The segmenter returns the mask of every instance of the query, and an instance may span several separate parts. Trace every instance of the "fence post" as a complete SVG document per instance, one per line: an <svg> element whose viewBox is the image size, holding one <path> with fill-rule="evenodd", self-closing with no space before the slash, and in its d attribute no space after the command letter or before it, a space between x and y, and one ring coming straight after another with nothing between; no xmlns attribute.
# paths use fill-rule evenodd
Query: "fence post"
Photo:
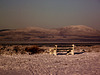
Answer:
<svg viewBox="0 0 100 75"><path fill-rule="evenodd" d="M55 45L54 53L52 54L57 55L57 45Z"/></svg>
<svg viewBox="0 0 100 75"><path fill-rule="evenodd" d="M49 54L52 54L52 51L50 47L49 52Z"/></svg>
<svg viewBox="0 0 100 75"><path fill-rule="evenodd" d="M72 44L72 47L71 54L74 55L74 44Z"/></svg>

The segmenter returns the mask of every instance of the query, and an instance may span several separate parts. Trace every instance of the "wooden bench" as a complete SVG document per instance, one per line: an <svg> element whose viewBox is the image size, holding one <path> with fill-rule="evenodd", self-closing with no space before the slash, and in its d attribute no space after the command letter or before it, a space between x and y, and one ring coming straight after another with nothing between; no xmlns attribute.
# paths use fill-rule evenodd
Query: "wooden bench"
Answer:
<svg viewBox="0 0 100 75"><path fill-rule="evenodd" d="M49 54L52 54L57 55L58 52L66 52L67 55L74 55L74 44L73 44L69 46L63 46L55 45L55 47L54 48L50 48L49 50Z"/></svg>

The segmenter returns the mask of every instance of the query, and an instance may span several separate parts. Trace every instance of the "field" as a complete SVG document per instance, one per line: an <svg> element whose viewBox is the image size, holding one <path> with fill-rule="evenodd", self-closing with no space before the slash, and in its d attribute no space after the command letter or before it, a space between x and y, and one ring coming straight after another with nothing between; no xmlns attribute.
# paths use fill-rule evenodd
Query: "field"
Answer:
<svg viewBox="0 0 100 75"><path fill-rule="evenodd" d="M100 75L100 45L98 44L77 44L75 48L75 55L70 55L58 54L57 56L48 54L48 49L54 46L48 46L43 44L43 45L38 48L40 48L46 50L43 52L41 52L37 54L33 54L29 55L28 53L22 53L22 55L19 51L16 55L16 53L13 53L11 54L10 50L13 50L13 46L15 49L15 46L19 47L21 51L25 49L25 47L30 47L34 45L3 45L0 46L0 50L4 51L5 52L1 53L0 58L0 75ZM68 45L67 43L66 45ZM3 49L5 50L2 50Z"/></svg>

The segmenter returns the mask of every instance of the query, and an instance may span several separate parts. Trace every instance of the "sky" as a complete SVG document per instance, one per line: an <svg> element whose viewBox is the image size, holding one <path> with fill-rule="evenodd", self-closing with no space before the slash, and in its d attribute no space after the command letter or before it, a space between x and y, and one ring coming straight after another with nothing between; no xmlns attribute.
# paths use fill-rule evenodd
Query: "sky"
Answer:
<svg viewBox="0 0 100 75"><path fill-rule="evenodd" d="M31 26L49 28L54 28L63 27L71 25L85 25L98 29L100 29L100 0L0 0L0 29L12 29L28 27L33 27Z"/></svg>

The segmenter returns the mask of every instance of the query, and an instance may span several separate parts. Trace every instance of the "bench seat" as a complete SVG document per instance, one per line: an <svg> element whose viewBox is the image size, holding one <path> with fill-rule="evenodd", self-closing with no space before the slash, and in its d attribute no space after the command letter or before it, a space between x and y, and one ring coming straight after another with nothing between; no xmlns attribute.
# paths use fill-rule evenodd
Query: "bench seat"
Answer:
<svg viewBox="0 0 100 75"><path fill-rule="evenodd" d="M65 46L61 45L63 46L55 45L55 47L52 51L50 48L49 52L50 50L50 54L58 55L57 54L57 52L66 52L68 56L69 54L74 55L74 44L70 46Z"/></svg>

